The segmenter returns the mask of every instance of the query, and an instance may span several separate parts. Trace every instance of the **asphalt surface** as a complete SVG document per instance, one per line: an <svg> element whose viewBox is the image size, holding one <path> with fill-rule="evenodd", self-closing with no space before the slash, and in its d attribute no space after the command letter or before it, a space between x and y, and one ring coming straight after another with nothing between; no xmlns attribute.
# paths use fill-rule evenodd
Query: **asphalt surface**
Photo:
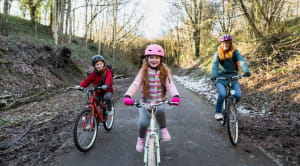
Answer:
<svg viewBox="0 0 300 166"><path fill-rule="evenodd" d="M230 142L228 137L226 128L222 126L219 122L215 121L213 117L214 107L189 91L178 86L182 99L182 104L178 107L173 107L167 110L167 126L172 138L170 142L161 142L161 165L164 166L251 166L277 166L277 164L255 146L241 139L239 144L235 148ZM119 101L116 105L116 111L115 122L113 128L110 132L106 132L102 126L99 126L98 137L94 146L89 152L84 153L76 150L62 156L59 160L59 166L139 166L143 165L143 154L135 150L136 139L137 141L138 113L137 108L133 106L125 106Z"/></svg>

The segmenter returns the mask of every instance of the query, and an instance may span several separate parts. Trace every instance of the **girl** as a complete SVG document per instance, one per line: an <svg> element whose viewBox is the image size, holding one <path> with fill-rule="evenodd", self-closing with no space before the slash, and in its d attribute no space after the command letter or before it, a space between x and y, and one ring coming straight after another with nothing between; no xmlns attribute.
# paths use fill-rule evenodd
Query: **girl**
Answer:
<svg viewBox="0 0 300 166"><path fill-rule="evenodd" d="M232 38L230 35L226 34L221 36L217 41L221 44L218 48L218 50L215 54L212 63L212 80L216 80L217 77L225 77L234 76L238 74L238 67L236 63L237 62L239 63L244 73L244 77L249 77L251 75L247 64L243 57L232 42ZM216 87L219 94L218 95L216 106L215 117L216 120L220 120L224 118L221 112L223 104L226 94L225 87L228 83L228 81L224 80L218 80L216 83ZM241 97L241 92L239 84L237 80L233 83L232 88L236 91L235 96L237 102Z"/></svg>
<svg viewBox="0 0 300 166"><path fill-rule="evenodd" d="M179 94L174 84L171 73L169 69L165 63L163 63L164 54L164 50L161 46L156 44L152 44L147 47L144 54L147 62L143 64L136 77L132 84L130 86L125 94L125 97L123 101L125 105L132 105L134 102L132 98L137 91L141 88L142 90L142 98L144 102L151 103L158 103L165 100L167 90L172 97L171 102L175 102L179 104L180 100ZM144 149L144 139L148 126L150 122L150 116L145 108L139 108L139 135L137 140L136 149L137 151L142 152ZM156 114L157 119L160 126L162 141L169 141L171 138L167 128L166 127L166 120L164 106L158 106Z"/></svg>
<svg viewBox="0 0 300 166"><path fill-rule="evenodd" d="M106 103L107 104L107 108L106 115L110 116L111 115L113 114L111 98L114 90L112 84L113 81L112 72L109 68L107 68L105 64L105 60L103 56L99 55L96 55L92 57L92 64L94 68L94 71L85 79L81 82L79 86L82 87L88 87L92 82L94 86L97 87L101 86L102 88L102 90L96 92L96 98L99 102L100 97L103 97L103 99Z"/></svg>

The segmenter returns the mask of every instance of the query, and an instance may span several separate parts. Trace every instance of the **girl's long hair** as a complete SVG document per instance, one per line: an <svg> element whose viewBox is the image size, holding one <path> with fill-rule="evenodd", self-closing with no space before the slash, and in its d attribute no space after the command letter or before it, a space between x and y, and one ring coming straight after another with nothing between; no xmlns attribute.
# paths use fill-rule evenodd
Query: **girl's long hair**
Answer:
<svg viewBox="0 0 300 166"><path fill-rule="evenodd" d="M160 73L159 77L162 89L163 99L166 95L166 80L170 71L166 64L162 62L161 63L158 67L158 69ZM143 93L144 97L149 98L150 98L149 86L148 71L149 66L148 66L147 62L145 63L143 64L141 69L143 74L142 77ZM147 57L146 60L147 61Z"/></svg>
<svg viewBox="0 0 300 166"><path fill-rule="evenodd" d="M225 51L220 45L219 50L219 57L220 61L225 61L226 59L230 59L233 55L234 52L236 48L234 44L233 45L232 40L230 43L229 50Z"/></svg>

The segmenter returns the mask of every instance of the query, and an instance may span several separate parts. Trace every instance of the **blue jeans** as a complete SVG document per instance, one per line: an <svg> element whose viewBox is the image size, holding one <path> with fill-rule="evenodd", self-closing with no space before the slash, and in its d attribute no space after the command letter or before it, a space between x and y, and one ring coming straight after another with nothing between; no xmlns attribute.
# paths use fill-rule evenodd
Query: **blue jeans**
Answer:
<svg viewBox="0 0 300 166"><path fill-rule="evenodd" d="M218 83L217 81L216 86L216 88L218 92L218 95L216 105L216 113L221 113L224 100L226 96L226 91L225 87L222 83ZM236 99L236 101L239 101L242 96L240 86L238 83L233 83L232 87L231 88L235 90L235 94L234 96Z"/></svg>

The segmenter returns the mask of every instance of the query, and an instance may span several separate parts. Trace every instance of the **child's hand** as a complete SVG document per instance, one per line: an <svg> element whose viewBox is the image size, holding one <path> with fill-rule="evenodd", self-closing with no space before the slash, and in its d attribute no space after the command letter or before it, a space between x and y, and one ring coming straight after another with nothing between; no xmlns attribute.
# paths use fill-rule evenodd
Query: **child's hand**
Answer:
<svg viewBox="0 0 300 166"><path fill-rule="evenodd" d="M105 84L101 86L102 91L103 90L107 90L109 86Z"/></svg>
<svg viewBox="0 0 300 166"><path fill-rule="evenodd" d="M174 103L174 105L179 105L180 103L180 98L176 96L177 97L173 97L171 100L171 103Z"/></svg>
<svg viewBox="0 0 300 166"><path fill-rule="evenodd" d="M134 104L134 100L132 99L130 98L132 97L127 96L123 99L123 103L126 105L133 105Z"/></svg>
<svg viewBox="0 0 300 166"><path fill-rule="evenodd" d="M83 90L84 88L78 85L77 85L73 88L76 90Z"/></svg>

